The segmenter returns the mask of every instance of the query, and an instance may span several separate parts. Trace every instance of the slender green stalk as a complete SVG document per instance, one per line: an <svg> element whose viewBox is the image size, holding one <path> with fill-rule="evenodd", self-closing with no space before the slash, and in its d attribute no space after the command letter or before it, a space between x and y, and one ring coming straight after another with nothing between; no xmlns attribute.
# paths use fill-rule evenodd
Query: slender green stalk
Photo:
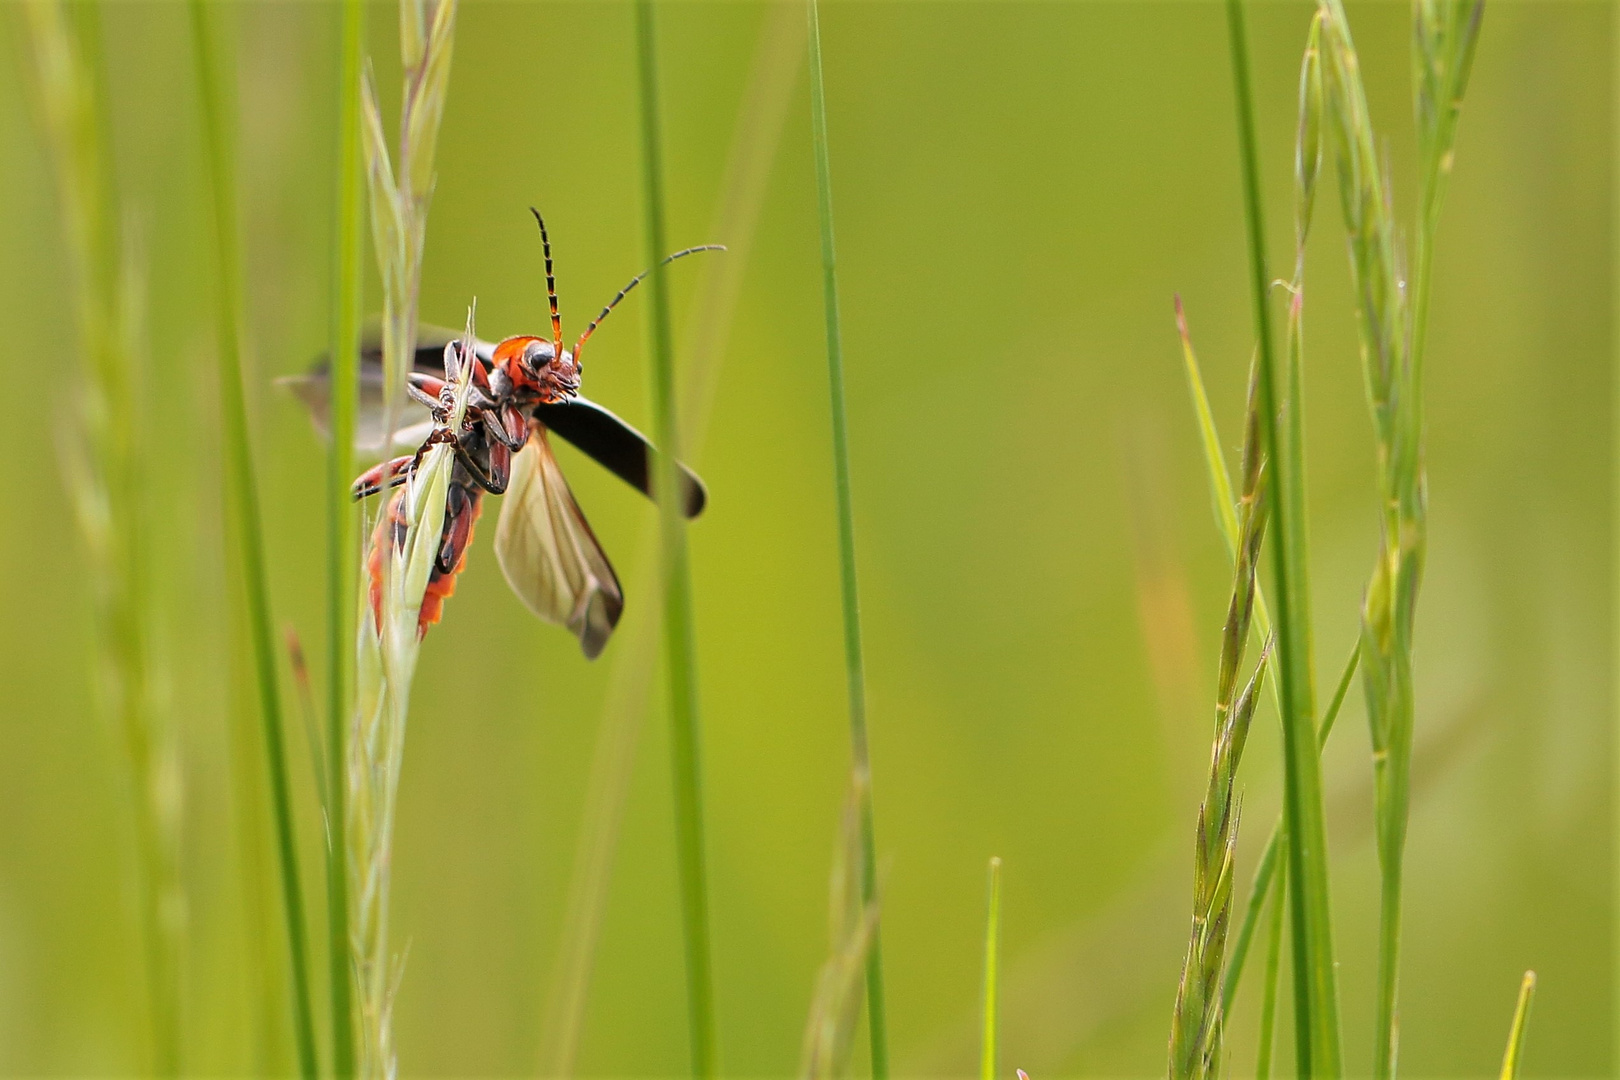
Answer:
<svg viewBox="0 0 1620 1080"><path fill-rule="evenodd" d="M1282 409L1298 401L1289 397L1290 372L1279 369L1274 354L1267 297L1269 287L1259 174L1242 0L1227 0L1227 13L1238 122L1255 328L1259 353L1261 410L1271 465L1276 527L1272 546L1284 752L1284 797L1289 853L1297 1056L1300 1076L1338 1077L1341 1067L1325 826L1316 735L1305 550L1304 492L1300 408Z"/></svg>
<svg viewBox="0 0 1620 1080"><path fill-rule="evenodd" d="M869 904L877 893L875 825L871 794L871 769L867 730L864 661L856 565L847 422L831 194L830 161L818 5L817 0L808 0L810 96L820 224L836 494L837 502L845 654L853 768L864 778L861 814L863 895ZM873 1080L886 1080L889 1069L880 929L875 926L866 961L868 1020Z"/></svg>
<svg viewBox="0 0 1620 1080"><path fill-rule="evenodd" d="M680 450L668 292L662 256L666 246L654 12L651 0L637 0L635 7L648 264L654 267L649 279L649 334L652 354L651 379L655 440L662 451L657 455L656 488L660 512L664 585L665 658L669 676L675 815L686 959L692 1075L703 1078L717 1075L717 1053L702 812L701 749L691 583L684 520L678 498L676 463Z"/></svg>
<svg viewBox="0 0 1620 1080"><path fill-rule="evenodd" d="M151 1073L174 1076L181 1066L180 966L184 935L184 895L180 872L181 771L172 717L154 701L153 684L161 679L152 654L153 625L143 515L147 461L141 426L139 347L143 297L123 233L108 119L108 96L97 3L64 4L58 0L32 0L23 9L34 56L34 90L40 125L53 165L66 251L72 272L79 355L84 367L73 372L78 402L65 470L89 569L97 652L96 704L123 738L128 759L137 872L136 892L145 969Z"/></svg>
<svg viewBox="0 0 1620 1080"><path fill-rule="evenodd" d="M352 705L355 575L357 531L350 487L358 387L358 355L362 285L364 162L361 134L361 86L364 52L365 5L359 0L344 0L341 9L339 80L337 91L339 132L335 196L331 363L331 439L328 463L328 610L329 684L326 829L329 1005L331 1014L333 1077L344 1080L355 1072L347 862L347 738Z"/></svg>
<svg viewBox="0 0 1620 1080"><path fill-rule="evenodd" d="M1257 1080L1266 1080L1270 1077L1274 1043L1274 1034L1287 884L1286 875L1277 875L1270 891L1272 896L1271 905L1272 910L1265 973L1264 995L1262 1002L1256 1072Z"/></svg>
<svg viewBox="0 0 1620 1080"><path fill-rule="evenodd" d="M294 1032L301 1076L313 1078L317 1071L304 910L285 754L283 723L255 472L245 406L242 369L243 305L231 126L223 102L209 0L191 0L191 18L198 73L204 144L214 220L219 383L228 506L243 571L249 630L255 662L275 828L292 982Z"/></svg>
<svg viewBox="0 0 1620 1080"><path fill-rule="evenodd" d="M1518 1072L1524 1037L1537 980L1534 971L1526 971L1522 981L1500 1074L1501 1080L1515 1080Z"/></svg>
<svg viewBox="0 0 1620 1080"><path fill-rule="evenodd" d="M995 1080L997 1073L999 994L999 933L1001 894L1001 859L993 856L989 861L988 880L988 896L984 958L984 975L982 1016L981 1080Z"/></svg>

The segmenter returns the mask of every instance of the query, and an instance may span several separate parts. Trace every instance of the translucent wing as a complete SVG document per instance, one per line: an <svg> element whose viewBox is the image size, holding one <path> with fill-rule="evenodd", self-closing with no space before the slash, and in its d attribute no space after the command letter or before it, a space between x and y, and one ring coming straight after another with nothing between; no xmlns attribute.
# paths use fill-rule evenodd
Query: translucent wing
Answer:
<svg viewBox="0 0 1620 1080"><path fill-rule="evenodd" d="M529 609L543 619L568 627L579 639L586 657L595 658L602 651L622 612L623 596L616 574L575 501L549 446L545 427L534 424L529 441L513 460L510 480L495 533L495 553L509 585Z"/></svg>

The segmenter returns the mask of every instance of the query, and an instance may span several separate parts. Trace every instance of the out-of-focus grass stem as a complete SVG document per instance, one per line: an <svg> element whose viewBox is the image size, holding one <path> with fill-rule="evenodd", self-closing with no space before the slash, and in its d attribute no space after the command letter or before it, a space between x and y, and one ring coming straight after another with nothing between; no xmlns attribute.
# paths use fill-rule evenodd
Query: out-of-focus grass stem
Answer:
<svg viewBox="0 0 1620 1080"><path fill-rule="evenodd" d="M190 7L201 104L204 146L214 221L219 387L227 495L232 528L243 572L248 621L259 692L291 972L294 1028L300 1073L311 1079L317 1072L304 911L285 752L283 722L254 463L248 430L242 373L243 307L231 122L224 104L211 6L207 0L192 0Z"/></svg>
<svg viewBox="0 0 1620 1080"><path fill-rule="evenodd" d="M331 1015L333 1077L342 1080L353 1075L352 959L350 954L346 858L348 730L352 713L355 625L356 512L350 491L358 386L358 356L362 282L364 163L361 135L361 84L364 55L365 4L360 0L344 0L340 10L337 170L331 318L331 439L328 463L328 586L327 607L329 668L326 760L329 770L326 823L329 1008Z"/></svg>
<svg viewBox="0 0 1620 1080"><path fill-rule="evenodd" d="M987 914L984 950L984 978L982 1007L981 1080L994 1080L997 1074L999 995L999 936L1001 893L1001 859L993 856L989 861Z"/></svg>
<svg viewBox="0 0 1620 1080"><path fill-rule="evenodd" d="M649 266L649 331L655 440L662 451L657 455L655 484L661 521L665 659L669 679L675 819L686 960L690 1050L693 1075L704 1079L717 1074L717 1046L704 841L699 713L690 571L684 521L678 498L676 462L680 449L669 304L663 255L666 250L655 14L651 0L637 0L635 7L646 236Z"/></svg>
<svg viewBox="0 0 1620 1080"><path fill-rule="evenodd" d="M1303 471L1297 406L1282 414L1292 376L1277 363L1272 342L1267 261L1243 0L1227 0L1228 28L1237 112L1254 320L1260 363L1260 404L1269 455L1276 522L1271 543L1275 583L1272 598L1275 608L1284 753L1284 801L1288 840L1297 1061L1300 1077L1336 1077L1342 1072L1323 803L1316 729L1306 570Z"/></svg>
<svg viewBox="0 0 1620 1080"><path fill-rule="evenodd" d="M808 0L810 97L820 225L836 495L837 501L844 638L853 767L862 778L860 817L862 844L861 883L864 902L872 904L877 892L875 824L871 792L871 770L867 728L863 646L856 567L853 512L831 192L830 166L818 0ZM867 998L871 1064L873 1080L886 1080L889 1068L880 927L874 927L866 956Z"/></svg>
<svg viewBox="0 0 1620 1080"><path fill-rule="evenodd" d="M97 702L124 740L129 762L137 872L136 890L145 970L151 1074L172 1077L181 1069L180 963L184 934L184 893L179 869L181 777L173 722L154 696L153 633L143 515L147 460L140 429L138 339L142 300L122 227L110 133L98 3L63 4L57 0L33 0L22 8L34 55L34 89L42 133L52 158L66 250L72 268L79 353L86 367L73 375L82 393L71 416L72 441L62 449L88 565L96 630Z"/></svg>
<svg viewBox="0 0 1620 1080"><path fill-rule="evenodd" d="M1501 1080L1515 1080L1518 1074L1523 1041L1537 980L1534 971L1526 971L1523 977L1500 1074Z"/></svg>

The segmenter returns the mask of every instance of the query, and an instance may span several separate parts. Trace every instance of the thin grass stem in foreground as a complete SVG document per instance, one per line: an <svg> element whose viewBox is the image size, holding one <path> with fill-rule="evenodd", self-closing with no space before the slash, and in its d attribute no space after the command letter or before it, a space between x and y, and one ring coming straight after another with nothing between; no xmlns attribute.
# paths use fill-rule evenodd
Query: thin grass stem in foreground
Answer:
<svg viewBox="0 0 1620 1080"><path fill-rule="evenodd" d="M158 703L152 687L160 680L152 650L153 624L143 512L148 453L140 433L138 346L143 299L122 226L108 118L108 93L102 56L99 5L33 0L22 8L35 59L33 91L41 128L52 161L66 251L72 273L79 355L85 367L72 375L77 393L61 455L87 559L95 627L97 707L123 739L128 759L137 874L135 883L146 989L150 1073L175 1076L181 1067L180 965L184 934L184 893L180 873L181 770L173 719Z"/></svg>
<svg viewBox="0 0 1620 1080"><path fill-rule="evenodd" d="M239 247L232 128L224 103L211 5L205 0L192 0L190 8L202 114L204 146L214 220L219 388L228 507L244 580L248 625L257 677L291 973L294 1035L301 1076L312 1079L317 1072L306 927L285 749L285 739L255 470L247 422L241 357L244 310Z"/></svg>
<svg viewBox="0 0 1620 1080"><path fill-rule="evenodd" d="M680 446L666 271L662 261L665 243L661 137L654 9L651 0L637 0L634 8L638 64L645 221L648 262L653 268L648 282L651 385L657 455L655 481L661 524L665 661L670 684L671 740L676 833L686 959L690 1050L694 1077L714 1077L718 1069L702 803L701 744L690 572L684 520L679 503L676 464Z"/></svg>
<svg viewBox="0 0 1620 1080"><path fill-rule="evenodd" d="M856 564L846 402L837 283L836 254L831 197L830 161L818 5L817 0L808 0L810 97L820 225L836 496L837 503L844 639L853 768L863 779L864 801L860 809L862 845L862 895L871 904L877 892L875 827L871 791L871 768L867 729L864 660ZM880 927L874 927L866 958L867 999L873 1080L886 1080L889 1070Z"/></svg>
<svg viewBox="0 0 1620 1080"><path fill-rule="evenodd" d="M358 389L358 357L362 287L363 205L365 179L361 118L365 9L363 0L343 0L340 11L338 102L338 140L331 320L331 436L328 464L328 540L327 609L329 666L326 764L328 768L326 815L328 970L333 1077L344 1080L354 1074L354 1041L347 860L347 737L351 716L354 661L357 530L350 485L354 469L353 449Z"/></svg>
<svg viewBox="0 0 1620 1080"><path fill-rule="evenodd" d="M984 950L984 976L982 1009L981 1080L993 1080L997 1074L999 997L999 937L1001 894L1001 859L993 856L989 861L987 914Z"/></svg>
<svg viewBox="0 0 1620 1080"><path fill-rule="evenodd" d="M1524 1036L1527 1025L1537 979L1534 971L1526 971L1523 977L1500 1074L1501 1080L1515 1080L1518 1074Z"/></svg>
<svg viewBox="0 0 1620 1080"><path fill-rule="evenodd" d="M1288 839L1297 1062L1300 1077L1336 1078L1342 1071L1322 788L1314 720L1314 696L1306 571L1303 472L1296 408L1283 417L1290 373L1279 369L1273 347L1268 300L1269 282L1243 0L1227 0L1229 42L1236 100L1255 331L1260 362L1260 403L1269 454L1276 521L1272 545L1279 681L1284 749L1284 800Z"/></svg>

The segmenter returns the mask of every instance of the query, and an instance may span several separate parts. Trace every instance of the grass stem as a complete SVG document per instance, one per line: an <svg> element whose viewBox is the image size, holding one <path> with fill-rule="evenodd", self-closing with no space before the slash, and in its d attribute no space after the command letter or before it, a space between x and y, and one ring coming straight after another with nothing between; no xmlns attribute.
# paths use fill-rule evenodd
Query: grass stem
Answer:
<svg viewBox="0 0 1620 1080"><path fill-rule="evenodd" d="M309 1079L317 1074L305 918L285 750L283 724L256 477L246 413L241 355L244 313L233 154L217 56L211 6L207 0L191 0L191 21L197 66L205 152L214 221L218 354L218 382L226 463L227 501L244 579L248 625L257 678L290 963L294 1033L300 1074Z"/></svg>
<svg viewBox="0 0 1620 1080"><path fill-rule="evenodd" d="M660 511L664 589L665 657L669 679L675 819L686 959L690 1050L693 1075L704 1079L717 1074L717 1046L704 842L698 693L692 606L692 589L684 520L677 496L676 462L680 449L668 291L662 256L666 249L655 22L652 0L636 0L635 13L648 265L654 266L649 279L649 327L655 441L659 447L655 487Z"/></svg>
<svg viewBox="0 0 1620 1080"><path fill-rule="evenodd" d="M1260 361L1260 401L1270 464L1276 522L1271 546L1275 581L1273 592L1278 642L1278 673L1284 746L1284 799L1289 859L1297 1062L1300 1076L1334 1078L1342 1072L1326 846L1326 834L1316 733L1312 716L1314 698L1305 557L1303 466L1296 407L1283 416L1290 376L1275 360L1268 300L1269 285L1256 136L1242 0L1227 0L1229 42L1236 100L1255 333Z"/></svg>
<svg viewBox="0 0 1620 1080"><path fill-rule="evenodd" d="M331 1015L333 1077L344 1080L354 1074L354 1040L347 862L347 737L351 716L354 661L357 540L356 513L350 490L357 405L365 178L361 128L361 85L364 57L365 4L360 0L344 0L340 10L337 171L331 320L331 439L328 463L328 603L329 692L326 760L329 770L326 825L329 1007Z"/></svg>
<svg viewBox="0 0 1620 1080"><path fill-rule="evenodd" d="M999 993L999 933L1001 898L1001 858L993 857L989 860L987 913L984 952L984 974L982 1015L981 1080L995 1080L997 1073Z"/></svg>
<svg viewBox="0 0 1620 1080"><path fill-rule="evenodd" d="M837 504L845 657L853 768L862 779L860 817L862 844L862 897L870 905L877 895L876 845L866 713L864 659L856 566L846 407L831 193L830 164L818 1L808 0L810 97L820 225L835 478ZM871 1066L873 1080L886 1080L889 1071L886 1015L880 929L874 926L866 955L867 1000Z"/></svg>
<svg viewBox="0 0 1620 1080"><path fill-rule="evenodd" d="M1518 1074L1524 1037L1537 981L1535 971L1526 971L1523 977L1500 1074L1501 1080L1515 1080Z"/></svg>
<svg viewBox="0 0 1620 1080"><path fill-rule="evenodd" d="M1257 1080L1268 1080L1271 1074L1271 1066L1274 1047L1274 1035L1286 899L1287 875L1276 875L1271 888L1271 916L1260 1024L1256 1071Z"/></svg>

